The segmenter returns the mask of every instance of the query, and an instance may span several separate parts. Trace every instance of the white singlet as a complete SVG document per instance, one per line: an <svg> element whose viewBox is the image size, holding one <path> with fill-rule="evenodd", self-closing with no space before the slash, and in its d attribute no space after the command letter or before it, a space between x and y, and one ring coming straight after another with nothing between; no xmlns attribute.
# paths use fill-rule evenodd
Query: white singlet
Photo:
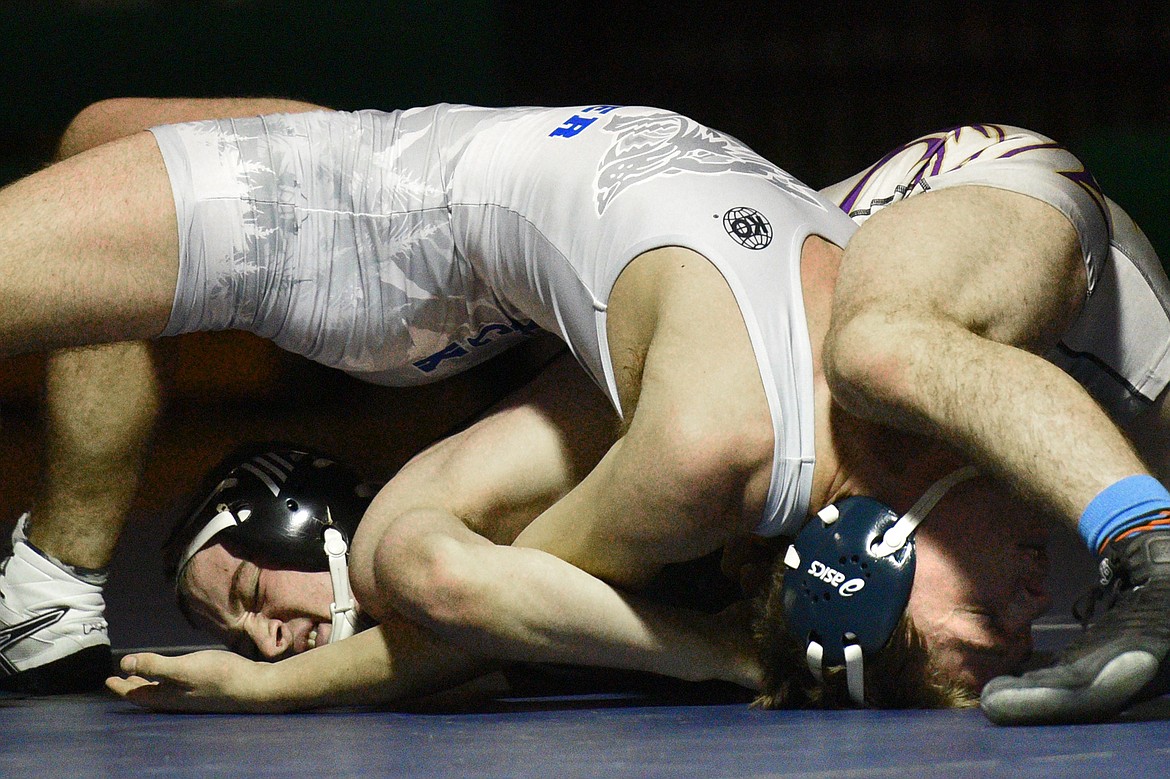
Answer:
<svg viewBox="0 0 1170 779"><path fill-rule="evenodd" d="M1170 283L1150 242L1121 208L1103 196L1093 178L1073 154L1045 136L1018 128L1000 125L971 125L931 134L894 149L867 170L821 191L860 224L884 206L934 189L976 184L1022 193L1050 204L1064 214L1077 229L1088 272L1088 295L1079 317L1046 357L1080 382L1119 421L1125 421L1149 407L1170 381Z"/></svg>
<svg viewBox="0 0 1170 779"><path fill-rule="evenodd" d="M154 128L175 192L181 236L180 277L167 334L225 328L248 329L291 351L375 382L413 385L450 375L498 353L539 326L560 336L621 414L606 336L606 308L611 289L622 269L641 253L670 244L695 250L721 271L737 301L750 337L771 411L775 442L771 485L758 534L793 532L807 516L814 457L811 358L800 283L800 248L811 233L843 247L857 226L830 203L737 141L679 115L651 108L605 106L547 109L490 109L438 106L399 112L321 113L206 122Z"/></svg>

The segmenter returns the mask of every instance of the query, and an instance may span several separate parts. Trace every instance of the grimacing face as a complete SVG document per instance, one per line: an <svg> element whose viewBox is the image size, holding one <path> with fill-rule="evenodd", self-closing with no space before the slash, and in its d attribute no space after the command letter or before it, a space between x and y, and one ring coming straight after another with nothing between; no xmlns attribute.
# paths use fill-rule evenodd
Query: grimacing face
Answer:
<svg viewBox="0 0 1170 779"><path fill-rule="evenodd" d="M222 544L211 544L195 554L184 572L182 586L184 598L197 625L211 633L233 651L258 659L275 660L327 644L332 627L330 607L334 597L329 573L264 568L237 556Z"/></svg>
<svg viewBox="0 0 1170 779"><path fill-rule="evenodd" d="M1048 590L1047 524L1043 517L984 477L957 487L945 498L916 532L917 568L907 612L924 635L933 662L949 676L977 691L993 677L1019 671L1032 653L1031 623L1048 610L1051 600Z"/></svg>

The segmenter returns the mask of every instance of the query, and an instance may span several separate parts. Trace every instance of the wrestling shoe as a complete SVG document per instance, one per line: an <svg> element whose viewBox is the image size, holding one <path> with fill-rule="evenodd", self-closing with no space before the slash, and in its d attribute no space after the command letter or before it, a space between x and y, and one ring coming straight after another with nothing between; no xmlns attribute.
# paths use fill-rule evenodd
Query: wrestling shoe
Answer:
<svg viewBox="0 0 1170 779"><path fill-rule="evenodd" d="M1170 692L1170 540L1169 531L1147 531L1113 543L1101 564L1102 586L1095 592L1094 603L1103 597L1108 610L1090 625L1049 667L1031 671L1020 677L1001 676L988 683L981 694L981 706L991 721L1000 725L1023 724L1062 724L1108 720L1130 706ZM1084 621L1092 617L1091 608Z"/></svg>
<svg viewBox="0 0 1170 779"><path fill-rule="evenodd" d="M101 587L81 580L21 539L23 520L14 535L12 555L0 564L0 690L45 694L83 692L100 688L111 670L111 655Z"/></svg>

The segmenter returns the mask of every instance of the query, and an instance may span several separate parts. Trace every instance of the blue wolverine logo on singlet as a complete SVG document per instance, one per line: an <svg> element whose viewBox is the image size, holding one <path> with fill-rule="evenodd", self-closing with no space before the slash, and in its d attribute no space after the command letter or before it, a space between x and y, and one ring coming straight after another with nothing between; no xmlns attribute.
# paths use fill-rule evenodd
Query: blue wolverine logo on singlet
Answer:
<svg viewBox="0 0 1170 779"><path fill-rule="evenodd" d="M662 113L649 115L612 117L602 129L617 137L599 166L596 182L598 215L602 214L612 201L631 186L655 176L685 173L715 174L732 172L761 176L791 195L824 210L824 206L811 190L782 170L768 162L737 141L676 114Z"/></svg>

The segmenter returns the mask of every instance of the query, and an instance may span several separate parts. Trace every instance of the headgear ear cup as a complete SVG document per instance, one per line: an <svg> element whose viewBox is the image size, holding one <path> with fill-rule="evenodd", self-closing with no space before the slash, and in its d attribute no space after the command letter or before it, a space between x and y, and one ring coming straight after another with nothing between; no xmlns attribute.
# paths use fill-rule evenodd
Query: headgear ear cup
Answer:
<svg viewBox="0 0 1170 779"><path fill-rule="evenodd" d="M783 585L783 607L791 633L804 644L809 668L819 681L823 664L846 667L850 698L858 705L864 705L863 667L865 657L884 649L908 606L917 559L912 533L948 490L978 473L969 466L951 473L931 486L903 517L873 498L853 496L826 507L805 525L783 558L789 570Z"/></svg>

